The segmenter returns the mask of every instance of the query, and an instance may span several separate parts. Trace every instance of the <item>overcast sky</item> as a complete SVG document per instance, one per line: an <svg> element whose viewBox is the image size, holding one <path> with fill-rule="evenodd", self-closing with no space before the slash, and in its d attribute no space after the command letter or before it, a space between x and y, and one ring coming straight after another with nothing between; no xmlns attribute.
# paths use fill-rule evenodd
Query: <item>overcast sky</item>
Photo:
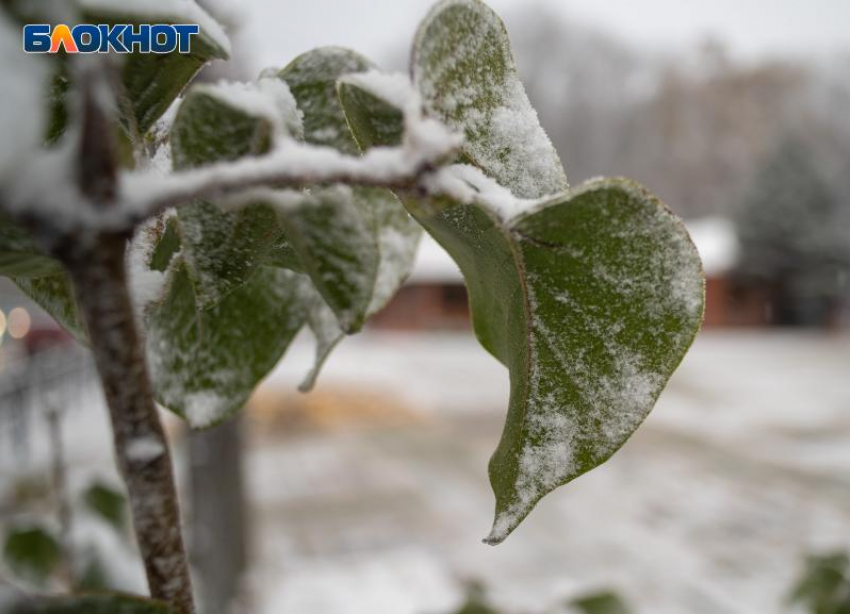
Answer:
<svg viewBox="0 0 850 614"><path fill-rule="evenodd" d="M547 5L577 21L588 24L644 47L674 51L709 37L725 40L735 58L758 59L771 55L798 56L822 56L850 50L850 0L642 0L490 0L490 4L505 17L510 31L511 16L522 10L534 10L534 6ZM244 22L248 41L253 41L252 62L256 67L285 64L298 53L320 45L335 44L352 47L379 61L392 49L401 49L411 39L417 24L434 0L242 0L233 3L217 0L219 4L238 6L238 16Z"/></svg>

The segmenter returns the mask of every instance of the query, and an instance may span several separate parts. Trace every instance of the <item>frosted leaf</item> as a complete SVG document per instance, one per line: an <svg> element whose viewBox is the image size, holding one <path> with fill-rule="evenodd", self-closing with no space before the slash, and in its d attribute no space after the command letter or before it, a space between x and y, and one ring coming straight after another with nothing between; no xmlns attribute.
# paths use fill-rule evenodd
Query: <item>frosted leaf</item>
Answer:
<svg viewBox="0 0 850 614"><path fill-rule="evenodd" d="M306 311L300 293L303 277L290 271L262 266L255 271L248 281L211 308L199 309L186 265L178 259L169 271L165 298L152 308L147 320L146 346L151 375L157 398L163 405L185 417L192 427L203 428L219 422L240 409L261 379L274 367L306 320Z"/></svg>
<svg viewBox="0 0 850 614"><path fill-rule="evenodd" d="M506 30L500 18L480 0L444 0L435 7L421 25L415 40L412 64L414 82L423 99L427 112L466 135L463 156L520 198L537 198L567 189L567 180L557 153L542 128L518 77Z"/></svg>
<svg viewBox="0 0 850 614"><path fill-rule="evenodd" d="M19 289L37 304L78 341L85 345L89 342L86 330L79 313L73 287L69 278L65 271L48 275L36 277L17 277L11 278Z"/></svg>
<svg viewBox="0 0 850 614"><path fill-rule="evenodd" d="M404 205L460 265L469 292L475 332L482 345L509 368L511 383L508 417L501 441L490 463L490 478L496 497L496 519L487 543L498 544L515 528L545 494L605 461L618 449L645 418L698 331L704 302L703 275L699 257L683 226L655 197L628 180L598 180L569 191L558 159L539 126L518 81L503 24L484 4L476 0L447 0L436 7L420 29L414 49L413 74L428 111L466 132L467 142L460 160L467 163L438 169L423 181L423 193L405 196ZM393 135L401 110L389 89L362 76L343 82L339 92L357 142L383 144Z"/></svg>
<svg viewBox="0 0 850 614"><path fill-rule="evenodd" d="M497 499L495 524L487 542L493 544L503 541L544 495L607 460L644 420L694 338L702 318L704 285L700 259L682 224L659 201L635 184L624 180L596 180L536 204L521 215L504 220L485 202L457 205L450 197L438 197L429 209L417 208L417 218L458 262L469 288L475 332L482 344L511 371L511 395L507 422L501 441L490 462L490 477Z"/></svg>
<svg viewBox="0 0 850 614"><path fill-rule="evenodd" d="M315 340L316 346L314 364L299 387L300 392L310 392L315 385L320 372L333 349L345 337L345 333L342 329L334 313L310 283L308 279L305 279L302 295L308 304L308 327Z"/></svg>
<svg viewBox="0 0 850 614"><path fill-rule="evenodd" d="M368 190L340 186L316 190L297 199L291 199L287 205L278 209L288 239L314 284L336 315L341 327L348 333L356 332L362 327L373 295L378 272L380 256Z"/></svg>
<svg viewBox="0 0 850 614"><path fill-rule="evenodd" d="M311 261L320 256L339 271L338 279L311 273L315 284L338 317L343 329L350 332L359 328L365 319L383 308L400 286L410 269L420 233L396 197L388 190L369 188L338 188L312 191L316 204L301 208L299 217L285 216L290 225L303 224L306 215L312 218L302 231L289 235L297 249L301 237L312 227L322 231L313 233L315 240L321 239L327 247L314 250L312 257L304 248L300 251L305 268L311 272ZM362 149L354 138L342 107L338 90L340 81L373 72L370 61L350 51L337 48L322 48L301 55L280 72L280 77L287 81L304 114L305 136L308 143L331 146L344 153L355 155ZM409 96L410 84L388 77L396 98ZM352 307L346 311L340 308L339 299L348 296ZM321 225L321 211L324 206L327 222ZM335 292L347 288L343 297L334 296ZM326 287L329 280L338 288Z"/></svg>
<svg viewBox="0 0 850 614"><path fill-rule="evenodd" d="M253 118L262 119L269 123L280 138L290 137L302 139L304 130L302 122L303 116L286 83L273 77L261 77L257 82L249 83L222 81L215 84L202 84L193 88L193 92L213 97L233 109Z"/></svg>
<svg viewBox="0 0 850 614"><path fill-rule="evenodd" d="M193 0L135 0L131 2L120 0L76 0L84 21L98 24L139 23L196 24L200 25L200 35L193 38L191 53L146 54L134 53L123 55L122 80L129 113L124 118L134 134L144 135L165 112L206 63L215 59L227 59L230 54L230 43L221 25Z"/></svg>
<svg viewBox="0 0 850 614"><path fill-rule="evenodd" d="M287 139L292 132L298 133L301 129L300 115L286 85L278 80L263 79L258 85L223 83L192 88L177 113L171 132L172 157L176 168L197 167L218 161L265 154L276 140ZM215 304L246 281L282 234L275 210L262 201L244 203L238 208L227 210L214 203L200 201L181 207L176 216L186 263L196 289L198 304L203 307Z"/></svg>
<svg viewBox="0 0 850 614"><path fill-rule="evenodd" d="M337 97L336 86L337 81L342 75L367 71L371 66L370 62L361 56L349 50L335 47L325 47L308 52L299 56L278 73L279 77L288 84L304 117L304 135L307 143L332 147L342 153L354 156L360 152L348 128Z"/></svg>
<svg viewBox="0 0 850 614"><path fill-rule="evenodd" d="M371 316L379 312L390 302L409 275L413 266L423 229L409 215L397 197L390 192L381 190L369 199L376 225L380 260L371 300L367 310L367 316Z"/></svg>

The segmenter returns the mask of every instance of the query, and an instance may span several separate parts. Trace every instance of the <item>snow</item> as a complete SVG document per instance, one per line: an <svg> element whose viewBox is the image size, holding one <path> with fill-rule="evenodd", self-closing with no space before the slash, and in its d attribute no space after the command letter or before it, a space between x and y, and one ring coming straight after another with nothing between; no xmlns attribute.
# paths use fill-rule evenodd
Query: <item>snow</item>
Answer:
<svg viewBox="0 0 850 614"><path fill-rule="evenodd" d="M345 183L369 185L392 185L412 181L426 167L437 163L457 150L462 139L437 122L412 115L406 116L407 130L403 147L374 147L362 156L350 156L339 153L335 148L309 145L289 139L282 140L268 155L209 165L200 168L164 175L155 169L123 173L120 182L123 206L119 215L145 217L165 205L177 201L184 202L201 197L246 190L257 187L298 187L326 183ZM100 224L113 222L110 218Z"/></svg>
<svg viewBox="0 0 850 614"><path fill-rule="evenodd" d="M26 168L33 153L42 141L45 124L45 110L44 97L47 86L48 67L41 57L22 54L20 46L20 28L13 25L0 12L0 71L7 85L0 90L0 183L0 191L4 190L5 185L15 179L22 168Z"/></svg>
<svg viewBox="0 0 850 614"><path fill-rule="evenodd" d="M150 21L161 20L169 20L175 23L182 23L199 24L202 35L206 36L217 46L230 55L232 50L230 42L222 26L193 0L134 0L130 4L123 0L76 0L83 9L99 15L110 14L116 14L120 16L136 16L145 18Z"/></svg>
<svg viewBox="0 0 850 614"><path fill-rule="evenodd" d="M504 26L498 16L484 4L467 0L448 0L438 4L424 21L417 36L413 61L414 81L430 114L443 120L453 129L464 132L468 138L463 151L500 184L507 187L517 198L538 198L564 190L569 186L561 162L549 138L545 133L518 77Z"/></svg>
<svg viewBox="0 0 850 614"><path fill-rule="evenodd" d="M613 460L546 498L512 538L496 549L482 547L475 538L493 510L485 466L499 435L507 383L504 368L483 353L470 336L362 334L338 348L310 402L329 408L345 405L346 394L362 398L378 390L389 412L414 411L407 424L366 429L359 423L345 431L257 438L247 471L258 510L257 535L273 535L258 550L263 612L290 614L306 603L324 604L326 614L355 614L368 604L375 611L392 611L396 569L416 567L397 558L400 547L437 557L453 577L481 579L495 603L510 614L553 612L568 597L597 588L616 588L640 612L667 614L698 611L747 612L777 611L808 551L845 545L850 517L841 497L850 466L844 408L850 397L841 382L848 355L847 337L753 333L702 334L647 422ZM334 578L362 578L362 567L382 565L384 582L363 580L363 592L349 593L346 603L336 600ZM265 394L282 394L298 380L291 368L281 368L264 385ZM293 364L311 359L309 347L296 345L289 354ZM450 584L442 589L447 600L456 590Z"/></svg>
<svg viewBox="0 0 850 614"><path fill-rule="evenodd" d="M691 220L685 224L700 254L706 275L710 277L723 275L730 272L737 265L740 252L740 247L734 225L730 220L718 217L710 217Z"/></svg>
<svg viewBox="0 0 850 614"><path fill-rule="evenodd" d="M515 197L510 190L500 185L478 168L470 165L459 164L443 168L426 178L425 187L433 195L448 195L460 203L469 204L474 202L484 207L504 224L508 225L519 216L531 210L544 201L548 203L548 199L524 199Z"/></svg>
<svg viewBox="0 0 850 614"><path fill-rule="evenodd" d="M402 74L388 74L375 70L345 75L340 81L359 87L379 98L403 112L405 121L405 141L411 149L420 152L422 156L439 161L447 156L447 150L459 148L463 143L459 130L456 135L450 131L440 122L423 114L423 105L419 94L407 76Z"/></svg>
<svg viewBox="0 0 850 614"><path fill-rule="evenodd" d="M229 399L223 398L213 391L200 391L186 394L183 399L185 417L189 424L194 429L201 429L206 428L218 421L222 419L222 407L224 407L229 403Z"/></svg>
<svg viewBox="0 0 850 614"><path fill-rule="evenodd" d="M312 397L288 396L313 360L313 347L303 338L291 348L287 361L261 387L286 429L278 427L258 403L249 414L245 474L248 481L253 554L250 588L257 614L359 614L363 612L454 612L463 578L481 580L494 604L509 614L558 613L564 600L596 588L615 588L639 613L668 614L703 612L778 612L808 552L848 548L850 519L845 495L850 481L847 411L850 393L845 383L850 347L847 336L800 333L710 331L701 335L647 422L613 460L546 498L506 544L493 550L476 539L491 519L492 501L485 465L499 436L508 384L505 369L480 349L471 335L362 334L340 345ZM66 438L71 492L78 492L95 475L117 481L105 408L92 376L72 383L61 397L69 401ZM32 428L27 458L16 457L7 430L0 431L0 489L6 498L22 476L49 472L50 443L43 429ZM351 424L318 431L300 430L285 418L299 400L318 410L348 412ZM127 568L125 591L145 591L143 570L128 549L103 539L112 570ZM366 398L395 421L369 425L358 411Z"/></svg>
<svg viewBox="0 0 850 614"><path fill-rule="evenodd" d="M194 87L193 91L208 95L235 109L239 109L248 115L266 120L274 127L279 135L299 139L303 139L303 113L297 108L297 104L287 84L281 79L274 77L263 77L254 83L223 81L213 84L201 84Z"/></svg>
<svg viewBox="0 0 850 614"><path fill-rule="evenodd" d="M412 548L378 556L324 561L310 564L296 570L283 579L279 592L259 611L263 614L324 614L343 611L352 614L374 614L381 612L396 614L433 614L450 612L462 606L464 596L456 582L441 566L439 560L426 552ZM328 585L336 588L331 591L327 590Z"/></svg>
<svg viewBox="0 0 850 614"><path fill-rule="evenodd" d="M161 298L164 292L166 279L165 272L150 269L149 265L155 246L154 241L157 236L154 228L160 221L154 218L142 225L129 245L127 252L127 264L128 280L135 310L141 323L141 318L148 306Z"/></svg>
<svg viewBox="0 0 850 614"><path fill-rule="evenodd" d="M166 451L164 443L156 436L137 437L128 442L125 453L128 461L133 462L149 462L163 455Z"/></svg>
<svg viewBox="0 0 850 614"><path fill-rule="evenodd" d="M365 72L352 73L345 75L340 79L340 83L350 84L360 88L383 100L398 109L410 112L421 106L419 97L408 76L401 73L386 73L373 69Z"/></svg>

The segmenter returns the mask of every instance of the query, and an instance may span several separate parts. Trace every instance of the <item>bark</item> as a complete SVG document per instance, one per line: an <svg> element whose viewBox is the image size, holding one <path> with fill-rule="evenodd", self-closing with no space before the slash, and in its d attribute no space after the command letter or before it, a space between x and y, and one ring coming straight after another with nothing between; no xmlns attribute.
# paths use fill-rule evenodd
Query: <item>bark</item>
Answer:
<svg viewBox="0 0 850 614"><path fill-rule="evenodd" d="M186 553L180 527L180 513L167 440L157 411L147 370L143 344L136 327L135 316L126 280L125 261L126 236L119 234L105 234L78 241L60 252L73 280L80 311L88 330L94 355L112 422L117 464L127 486L135 531L146 570L151 596L170 604L178 614L194 614L195 610Z"/></svg>

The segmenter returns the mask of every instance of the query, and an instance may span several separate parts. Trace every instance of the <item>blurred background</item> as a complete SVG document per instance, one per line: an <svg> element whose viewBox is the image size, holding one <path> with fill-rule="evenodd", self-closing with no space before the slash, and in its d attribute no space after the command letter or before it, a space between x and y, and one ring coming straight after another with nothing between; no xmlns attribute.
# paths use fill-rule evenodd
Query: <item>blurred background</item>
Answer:
<svg viewBox="0 0 850 614"><path fill-rule="evenodd" d="M545 498L517 532L496 549L483 545L494 505L485 469L500 434L510 388L506 370L477 345L470 331L466 294L458 269L433 241L423 240L414 274L393 303L359 336L344 341L330 359L314 393L301 396L295 389L312 362L312 346L302 338L258 390L241 420L208 432L191 435L170 418L200 593L208 614L502 614L580 612L587 614L764 614L774 612L839 613L823 595L850 591L846 552L850 547L850 4L843 0L771 3L755 0L601 2L492 0L508 26L525 86L575 185L596 175L627 175L648 186L684 218L704 261L708 282L706 326L645 425L609 463ZM37 549L56 576L52 546L38 536L35 525L57 526L77 550L89 584L144 591L144 575L133 554L121 487L113 466L106 413L89 356L5 281L0 289L0 527L6 534L3 582L29 582L37 573L15 561L15 548ZM308 3L217 0L205 3L231 31L237 53L232 62L211 67L205 78L251 78L267 66L283 66L299 53L326 43L354 47L388 70L405 70L412 37L431 0L313 0Z"/></svg>

